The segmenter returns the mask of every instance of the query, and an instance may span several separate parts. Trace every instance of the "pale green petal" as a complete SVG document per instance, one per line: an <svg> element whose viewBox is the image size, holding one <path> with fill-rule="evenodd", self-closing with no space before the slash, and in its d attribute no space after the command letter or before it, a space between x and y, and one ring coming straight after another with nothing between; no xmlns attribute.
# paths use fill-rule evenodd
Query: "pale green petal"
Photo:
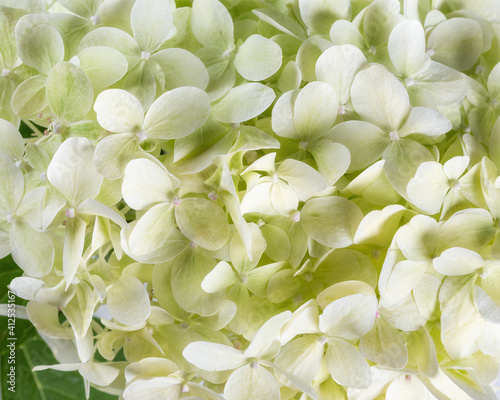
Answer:
<svg viewBox="0 0 500 400"><path fill-rule="evenodd" d="M330 337L335 337L347 340L354 340L358 339L369 332L374 324L378 307L378 302L376 296L369 296L362 294L353 294L355 295L346 296L336 300L331 303L324 309L323 313L319 318L319 326L320 330Z"/></svg>
<svg viewBox="0 0 500 400"><path fill-rule="evenodd" d="M351 92L352 104L357 113L366 121L375 124L386 132L397 131L400 127L410 111L410 107L409 96L401 82L385 68L379 65L372 65L372 66L359 72L355 77L352 85Z"/></svg>
<svg viewBox="0 0 500 400"><path fill-rule="evenodd" d="M335 380L342 385L352 388L365 388L369 386L371 381L371 373L367 362L360 352L351 344L341 339L329 338L327 344L327 348L325 358L327 369Z"/></svg>
<svg viewBox="0 0 500 400"><path fill-rule="evenodd" d="M292 318L281 328L281 342L284 344L288 342L298 335L307 334L319 334L321 333L318 328L319 320L319 315L318 306L314 299L312 299L302 305L293 313Z"/></svg>
<svg viewBox="0 0 500 400"><path fill-rule="evenodd" d="M157 52L150 58L159 64L165 76L165 89L170 90L178 87L189 86L196 87L203 90L207 88L209 81L207 69L198 57L197 57L185 49L172 48Z"/></svg>
<svg viewBox="0 0 500 400"><path fill-rule="evenodd" d="M386 207L381 210L376 210L372 211L365 216L358 227L354 239L354 243L358 244L365 243L383 247L389 243L398 227L403 214L406 210L403 206L394 204Z"/></svg>
<svg viewBox="0 0 500 400"><path fill-rule="evenodd" d="M290 252L290 241L286 233L281 229L273 225L267 224L261 227L261 231L266 243L266 247L265 252L272 260L277 261L282 261L288 259Z"/></svg>
<svg viewBox="0 0 500 400"><path fill-rule="evenodd" d="M430 33L427 40L427 48L434 50L433 60L440 62L460 71L466 70L473 66L482 50L483 42L483 37L480 25L472 19L464 18L452 18L437 25Z"/></svg>
<svg viewBox="0 0 500 400"><path fill-rule="evenodd" d="M200 43L207 47L215 47L224 51L228 50L229 46L234 43L234 28L231 16L223 4L216 0L194 0L192 8L191 25L193 33Z"/></svg>
<svg viewBox="0 0 500 400"><path fill-rule="evenodd" d="M74 336L73 330L67 326L62 327L59 322L58 311L57 307L46 304L44 304L34 301L30 301L27 305L27 313L31 322L36 328L40 332L50 337L64 339L72 339Z"/></svg>
<svg viewBox="0 0 500 400"><path fill-rule="evenodd" d="M296 376L309 383L313 381L320 369L323 358L324 348L324 344L320 343L318 335L305 335L293 340L283 347L275 360L276 365L282 369Z"/></svg>
<svg viewBox="0 0 500 400"><path fill-rule="evenodd" d="M7 214L14 213L23 198L24 188L24 180L23 175L20 169L16 167L15 163L1 152L0 153L0 166L2 173L0 177L0 212ZM4 215L1 216L5 219Z"/></svg>
<svg viewBox="0 0 500 400"><path fill-rule="evenodd" d="M406 20L397 25L392 31L389 37L388 46L389 54L392 62L403 78L409 77L420 70L425 60L425 53L426 49L424 29L418 20Z"/></svg>
<svg viewBox="0 0 500 400"><path fill-rule="evenodd" d="M458 156L450 159L444 165L444 171L449 178L453 180L458 180L462 175L465 171L470 162L470 157L466 156Z"/></svg>
<svg viewBox="0 0 500 400"><path fill-rule="evenodd" d="M159 203L146 212L131 229L128 245L132 254L147 255L158 251L160 247L164 246L166 239L174 226L174 212L173 205L165 203Z"/></svg>
<svg viewBox="0 0 500 400"><path fill-rule="evenodd" d="M304 206L301 212L301 220L304 230L314 239L324 245L335 248L346 247L353 243L353 239L357 228L363 217L361 210L355 204L344 198L331 196L309 200Z"/></svg>
<svg viewBox="0 0 500 400"><path fill-rule="evenodd" d="M135 38L141 50L151 53L156 50L171 36L174 31L171 6L169 1L157 0L137 0L132 8L130 17L131 27Z"/></svg>
<svg viewBox="0 0 500 400"><path fill-rule="evenodd" d="M410 222L398 230L395 237L397 244L406 258L412 261L428 261L433 258L437 247L438 233L438 225L435 219L422 215L418 215L413 217Z"/></svg>
<svg viewBox="0 0 500 400"><path fill-rule="evenodd" d="M488 91L491 96L496 99L500 98L500 64L497 64L492 70L489 75L488 78L487 85Z"/></svg>
<svg viewBox="0 0 500 400"><path fill-rule="evenodd" d="M439 163L433 161L429 162L423 162L418 168L414 177L408 182L407 191L407 195L410 202L420 209L431 214L435 214L440 211L446 195L451 187L448 176L444 172L443 166Z"/></svg>
<svg viewBox="0 0 500 400"><path fill-rule="evenodd" d="M21 118L34 118L39 113L43 111L48 106L45 88L46 87L47 77L42 75L38 75L27 79L18 86L12 96L10 102L13 112Z"/></svg>
<svg viewBox="0 0 500 400"><path fill-rule="evenodd" d="M360 49L366 49L367 46L364 38L359 31L355 24L345 20L338 20L333 23L330 30L330 38L335 45L343 45L350 44Z"/></svg>
<svg viewBox="0 0 500 400"><path fill-rule="evenodd" d="M350 100L350 90L355 75L362 65L366 63L366 59L361 50L355 46L348 44L346 45L334 46L326 50L318 59L316 66L316 76L319 81L326 82L333 86L339 97L340 105L344 105Z"/></svg>
<svg viewBox="0 0 500 400"><path fill-rule="evenodd" d="M444 251L441 255L433 260L433 266L438 272L444 275L454 276L461 275L465 275L473 273L484 266L484 262L481 256L476 252L460 247L455 247Z"/></svg>
<svg viewBox="0 0 500 400"><path fill-rule="evenodd" d="M143 324L149 316L151 312L151 307L148 292L140 280L135 277L128 275L123 275L120 279L109 288L107 292L107 299L106 303L113 318L120 323L130 326L138 326Z"/></svg>
<svg viewBox="0 0 500 400"><path fill-rule="evenodd" d="M386 393L386 400L395 400L404 398L405 399L410 400L431 399L427 389L420 379L417 379L416 377L409 375L409 380L406 375L401 375L400 377L392 381L388 387Z"/></svg>
<svg viewBox="0 0 500 400"><path fill-rule="evenodd" d="M64 277L66 281L66 289L71 284L75 276L82 257L84 247L86 224L83 220L78 217L74 217L67 220L64 240L63 263L63 267Z"/></svg>
<svg viewBox="0 0 500 400"><path fill-rule="evenodd" d="M331 26L335 21L340 19L349 20L351 16L351 2L348 0L343 0L332 2L326 2L322 0L299 0L300 16L310 30L320 34L328 34Z"/></svg>
<svg viewBox="0 0 500 400"><path fill-rule="evenodd" d="M271 190L271 197L270 197L273 208L281 214L287 216L291 215L295 211L297 210L299 200L295 191L282 180L278 180L277 182L273 183Z"/></svg>
<svg viewBox="0 0 500 400"><path fill-rule="evenodd" d="M280 332L283 326L290 320L292 315L291 311L285 311L276 315L275 315L266 321L258 330L244 353L247 358L254 358L258 359L274 357L279 350L280 347L279 339ZM279 342L279 346L276 346L275 342Z"/></svg>
<svg viewBox="0 0 500 400"><path fill-rule="evenodd" d="M78 350L80 354L88 351L88 339L92 339L90 326L97 297L95 292L93 290L87 283L83 282L79 284L73 297L62 311L69 322L75 334L76 344Z"/></svg>
<svg viewBox="0 0 500 400"><path fill-rule="evenodd" d="M276 96L273 89L262 84L253 82L238 86L232 89L216 104L212 108L212 114L215 119L221 122L230 123L237 123L246 121L259 115L269 108Z"/></svg>
<svg viewBox="0 0 500 400"><path fill-rule="evenodd" d="M171 181L165 168L148 159L142 158L130 161L125 169L121 191L125 202L132 208L136 210L146 210L159 203L169 202L172 194L173 186Z"/></svg>
<svg viewBox="0 0 500 400"><path fill-rule="evenodd" d="M108 219L114 222L121 227L127 229L128 225L121 215L109 207L93 199L89 198L79 204L76 211L78 215L78 213L95 216L100 216Z"/></svg>
<svg viewBox="0 0 500 400"><path fill-rule="evenodd" d="M447 133L452 127L451 122L442 114L434 109L423 107L414 107L411 111L406 121L399 131L399 135L402 137L415 133L422 134L428 136L438 136Z"/></svg>
<svg viewBox="0 0 500 400"><path fill-rule="evenodd" d="M298 139L301 137L295 129L294 120L294 105L297 97L300 92L299 90L291 90L278 98L272 110L272 130L279 136L294 139Z"/></svg>
<svg viewBox="0 0 500 400"><path fill-rule="evenodd" d="M60 0L59 3L69 10L78 15L84 17L89 18L97 14L97 12L101 3L101 0Z"/></svg>
<svg viewBox="0 0 500 400"><path fill-rule="evenodd" d="M468 276L447 277L444 282L441 288L439 298L441 305L441 339L447 352L452 359L466 357L477 351L478 347L477 342L484 320L474 304L472 295L475 277L470 275Z"/></svg>
<svg viewBox="0 0 500 400"><path fill-rule="evenodd" d="M436 103L438 105L449 105L454 104L462 100L466 94L467 90L467 86L461 73L440 63L431 60L427 67L413 76L416 87L425 89L429 93Z"/></svg>
<svg viewBox="0 0 500 400"><path fill-rule="evenodd" d="M98 172L107 178L115 180L122 177L126 166L134 157L139 146L134 134L128 133L121 133L107 136L98 143L94 155L95 166Z"/></svg>
<svg viewBox="0 0 500 400"><path fill-rule="evenodd" d="M214 293L224 289L235 284L239 282L239 280L235 272L231 266L225 261L220 261L215 267L203 280L201 285L202 289L208 293Z"/></svg>
<svg viewBox="0 0 500 400"><path fill-rule="evenodd" d="M136 379L127 385L123 394L123 400L156 399L176 400L179 399L181 389L182 381L177 378L166 376L162 376L148 379Z"/></svg>
<svg viewBox="0 0 500 400"><path fill-rule="evenodd" d="M267 286L270 279L273 276L281 269L282 269L285 264L284 262L277 262L257 267L248 272L247 277L247 286L250 292L251 292L257 296L266 297L267 291Z"/></svg>
<svg viewBox="0 0 500 400"><path fill-rule="evenodd" d="M238 49L234 58L234 65L239 74L244 78L251 81L260 81L265 79L277 72L281 65L282 61L282 51L279 45L273 41L260 35L251 35Z"/></svg>
<svg viewBox="0 0 500 400"><path fill-rule="evenodd" d="M292 159L287 159L281 163L276 172L276 175L281 179L285 180L297 195L300 201L305 201L325 190L328 186L322 175L313 168L302 162Z"/></svg>
<svg viewBox="0 0 500 400"><path fill-rule="evenodd" d="M125 56L127 60L129 70L133 68L140 60L141 52L135 39L123 30L111 27L102 27L90 32L81 40L79 48L82 50L88 47L101 46L111 47L117 50Z"/></svg>
<svg viewBox="0 0 500 400"><path fill-rule="evenodd" d="M41 277L47 275L52 268L55 256L54 245L51 238L48 234L35 231L27 224L18 219L13 225L10 234L10 241L12 252L12 257L17 265L31 277Z"/></svg>
<svg viewBox="0 0 500 400"><path fill-rule="evenodd" d="M347 121L337 125L324 137L332 141L340 143L346 147L350 152L351 159L348 171L354 171L363 169L372 164L380 158L384 151L390 143L389 136L375 125L364 121Z"/></svg>
<svg viewBox="0 0 500 400"><path fill-rule="evenodd" d="M302 75L300 69L295 61L292 60L287 63L282 70L278 79L277 85L279 90L283 93L299 88L302 80Z"/></svg>
<svg viewBox="0 0 500 400"><path fill-rule="evenodd" d="M156 97L157 93L161 88L161 84L157 86L157 73L161 77L162 73L161 68L153 61L148 62L142 61L126 74L121 87L139 100L143 109L146 110L150 107Z"/></svg>
<svg viewBox="0 0 500 400"><path fill-rule="evenodd" d="M359 345L359 349L366 358L373 362L387 366L391 368L400 369L405 367L408 361L408 350L406 346L406 340L402 333L387 322L381 317L377 318L371 331L361 338Z"/></svg>
<svg viewBox="0 0 500 400"><path fill-rule="evenodd" d="M222 209L214 202L210 200L194 197L181 200L180 204L175 206L175 219L180 230L185 236L196 244L208 250L215 250L220 248L227 242L229 235L229 226L226 215Z"/></svg>
<svg viewBox="0 0 500 400"><path fill-rule="evenodd" d="M82 137L78 138L70 138L63 142L52 159L47 171L47 177L50 183L65 196L70 207L76 207L79 203L88 198L95 198L100 190L103 178L96 170L94 164L94 148L88 139Z"/></svg>
<svg viewBox="0 0 500 400"><path fill-rule="evenodd" d="M384 168L387 178L395 190L402 196L407 197L406 189L409 181L415 174L419 166L424 162L429 161L433 161L432 155L426 147L416 141L409 139L399 139L401 140L392 141L383 154L383 158L385 161Z"/></svg>
<svg viewBox="0 0 500 400"><path fill-rule="evenodd" d="M301 41L306 39L306 34L304 30L300 24L294 19L276 10L268 8L266 9L259 9L253 10L251 11L263 21L271 25L281 31Z"/></svg>
<svg viewBox="0 0 500 400"><path fill-rule="evenodd" d="M44 75L48 75L54 65L62 61L64 57L64 46L63 41L58 31L53 26L46 24L41 24L33 27L25 37L26 43L25 45L26 57L25 63L34 68Z"/></svg>
<svg viewBox="0 0 500 400"><path fill-rule="evenodd" d="M97 120L102 127L112 132L128 132L135 133L141 129L144 121L144 111L140 102L131 94L124 90L118 89L110 89L103 92L98 95L94 104L94 110L97 115Z"/></svg>
<svg viewBox="0 0 500 400"><path fill-rule="evenodd" d="M303 281L299 278L294 276L296 270L290 269L284 269L274 274L270 279L268 283L266 293L268 300L272 303L280 303L294 297L300 293L303 286Z"/></svg>
<svg viewBox="0 0 500 400"><path fill-rule="evenodd" d="M93 91L91 83L83 71L74 65L68 62L61 62L53 67L50 72L47 79L46 94L49 107L59 121L64 122L75 122L83 119L92 108L93 96Z"/></svg>
<svg viewBox="0 0 500 400"><path fill-rule="evenodd" d="M260 183L256 185L248 191L246 193L241 202L241 213L243 214L255 212L261 213L269 215L275 215L279 213L272 207L271 198L271 191L274 183L268 182L264 183Z"/></svg>
<svg viewBox="0 0 500 400"><path fill-rule="evenodd" d="M95 362L91 361L80 366L78 370L82 377L88 381L96 385L106 387L111 385L113 381L117 378L120 372L120 369L113 367L109 365L105 365Z"/></svg>
<svg viewBox="0 0 500 400"><path fill-rule="evenodd" d="M153 103L149 109L144 122L144 131L151 137L163 139L171 139L183 137L188 135L203 125L208 118L210 107L210 102L207 94L200 89L193 87L184 87L174 89L162 95Z"/></svg>
<svg viewBox="0 0 500 400"><path fill-rule="evenodd" d="M236 370L229 378L224 389L224 397L228 400L253 400L257 399L264 400L280 400L280 390L279 385L274 376L261 365L256 363L254 367L247 365Z"/></svg>
<svg viewBox="0 0 500 400"><path fill-rule="evenodd" d="M9 289L18 296L26 300L35 300L35 296L39 289L43 287L45 284L42 280L33 278L26 276L17 277L12 280L9 285Z"/></svg>
<svg viewBox="0 0 500 400"><path fill-rule="evenodd" d="M331 127L335 121L339 104L337 93L331 85L321 82L312 82L305 86L296 97L294 105L294 115L293 120L296 132L303 141L308 142L319 138L325 134Z"/></svg>
<svg viewBox="0 0 500 400"><path fill-rule="evenodd" d="M245 250L247 243L245 243L239 235L234 235L231 241L229 251L230 249L229 255L234 268L240 274L245 273L255 267L266 247L266 243L258 225L254 223L248 223L248 241L250 245L251 251L250 255L247 255Z"/></svg>
<svg viewBox="0 0 500 400"><path fill-rule="evenodd" d="M315 35L310 37L304 41L297 52L296 61L301 71L304 81L311 82L316 80L315 67L318 59L322 53L332 46L332 43L319 35Z"/></svg>
<svg viewBox="0 0 500 400"><path fill-rule="evenodd" d="M236 369L242 366L248 362L242 351L229 346L217 343L203 342L194 342L187 345L182 354L187 360L198 368L208 371L223 371Z"/></svg>
<svg viewBox="0 0 500 400"><path fill-rule="evenodd" d="M428 268L428 263L424 262L417 262L406 260L404 260L397 263L392 270L388 279L386 293L383 300L390 304L403 302L411 293L411 292L419 282Z"/></svg>
<svg viewBox="0 0 500 400"><path fill-rule="evenodd" d="M79 66L86 74L94 88L104 88L110 86L122 78L128 70L128 64L124 55L114 48L102 46L94 46L85 48L78 54Z"/></svg>
<svg viewBox="0 0 500 400"><path fill-rule="evenodd" d="M208 273L212 271L216 264L215 259L203 252L195 248L195 251L190 247L176 258L172 271L172 289L174 297L180 307L189 312L198 314L202 316L211 316L218 312L224 304L226 296L224 292L220 291L215 293L206 293L201 287L202 282Z"/></svg>
<svg viewBox="0 0 500 400"><path fill-rule="evenodd" d="M479 311L485 320L495 324L500 324L500 308L496 302L480 287L476 285L474 289L475 289L475 301Z"/></svg>

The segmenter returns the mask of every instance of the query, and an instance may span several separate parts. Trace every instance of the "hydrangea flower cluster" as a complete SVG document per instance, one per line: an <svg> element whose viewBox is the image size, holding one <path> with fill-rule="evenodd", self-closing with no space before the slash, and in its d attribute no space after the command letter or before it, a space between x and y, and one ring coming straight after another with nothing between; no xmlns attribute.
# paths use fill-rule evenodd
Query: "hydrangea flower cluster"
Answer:
<svg viewBox="0 0 500 400"><path fill-rule="evenodd" d="M259 400L496 399L491 385L500 369L500 29L500 3L496 0L139 0L1 0L0 4L0 259L10 254L25 274L10 282L10 289L28 302L25 314L54 351L60 364L34 368L80 371L88 391L90 385L124 399ZM33 136L24 140L18 130L22 123L32 128ZM108 314L98 319L94 313L106 309Z"/></svg>

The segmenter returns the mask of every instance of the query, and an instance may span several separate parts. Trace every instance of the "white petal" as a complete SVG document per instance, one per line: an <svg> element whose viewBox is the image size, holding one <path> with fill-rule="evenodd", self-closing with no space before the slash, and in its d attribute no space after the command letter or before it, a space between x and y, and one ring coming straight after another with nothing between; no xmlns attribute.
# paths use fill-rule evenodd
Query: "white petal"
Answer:
<svg viewBox="0 0 500 400"><path fill-rule="evenodd" d="M314 32L321 34L328 34L331 26L335 21L340 19L349 20L351 16L351 4L349 0L343 0L331 2L320 0L299 0L300 15L308 28Z"/></svg>
<svg viewBox="0 0 500 400"><path fill-rule="evenodd" d="M141 49L150 53L158 49L172 33L173 23L171 6L169 1L159 0L137 0L132 8L130 19L131 27L135 38Z"/></svg>
<svg viewBox="0 0 500 400"><path fill-rule="evenodd" d="M387 132L397 131L410 111L410 107L409 96L401 82L385 68L379 65L374 65L359 72L355 77L352 86L351 93L352 103L355 110L365 121L370 122L376 125Z"/></svg>
<svg viewBox="0 0 500 400"><path fill-rule="evenodd" d="M305 201L325 190L328 186L322 175L313 168L302 162L292 159L287 159L281 163L276 172L276 175L287 182L294 190L301 201Z"/></svg>
<svg viewBox="0 0 500 400"><path fill-rule="evenodd" d="M371 381L371 373L367 362L360 352L351 344L341 339L329 338L326 354L326 364L329 372L335 380L344 386L355 388L365 388L369 386Z"/></svg>
<svg viewBox="0 0 500 400"><path fill-rule="evenodd" d="M0 119L0 152L2 152L11 158L16 160L20 160L23 156L24 152L24 141L21 135L16 127L9 122L3 119Z"/></svg>
<svg viewBox="0 0 500 400"><path fill-rule="evenodd" d="M167 171L152 161L144 158L140 158L129 162L125 170L122 187L122 194L125 201L129 206L136 210L142 210L147 209L156 204L169 201L173 188L172 182L168 175Z"/></svg>
<svg viewBox="0 0 500 400"><path fill-rule="evenodd" d="M277 72L281 65L282 61L282 51L279 45L273 41L260 35L251 35L238 49L234 59L234 64L237 71L244 78L251 81L260 81L265 79Z"/></svg>
<svg viewBox="0 0 500 400"><path fill-rule="evenodd" d="M481 256L476 252L460 247L455 247L444 251L440 256L434 259L433 263L435 270L444 275L454 276L459 275L464 275L473 273L484 266L484 262Z"/></svg>
<svg viewBox="0 0 500 400"><path fill-rule="evenodd" d="M390 142L389 136L385 133L377 126L367 122L354 120L341 123L335 126L324 138L343 144L350 151L351 159L348 171L354 171L363 169L372 164L379 159Z"/></svg>
<svg viewBox="0 0 500 400"><path fill-rule="evenodd" d="M200 89L193 87L180 87L165 93L156 100L154 102L148 110L144 123L144 128L147 134L155 138L166 139L171 139L183 137L188 135L203 125L208 118L210 107L210 103L208 95Z"/></svg>
<svg viewBox="0 0 500 400"><path fill-rule="evenodd" d="M217 343L203 342L194 342L187 345L182 354L187 360L198 368L208 371L223 371L236 369L242 366L248 362L242 351L236 349L228 346Z"/></svg>
<svg viewBox="0 0 500 400"><path fill-rule="evenodd" d="M115 320L125 325L132 326L138 326L143 324L147 319L151 313L151 309L148 292L140 280L135 277L128 275L124 275L108 289L107 296L107 303L109 311Z"/></svg>
<svg viewBox="0 0 500 400"><path fill-rule="evenodd" d="M63 267L64 277L66 281L66 290L72 282L75 275L81 259L84 247L86 224L83 220L77 217L67 219L67 221L64 241L63 262Z"/></svg>
<svg viewBox="0 0 500 400"><path fill-rule="evenodd" d="M361 50L355 46L348 44L347 45L335 46L331 47L322 53L316 64L316 78L320 81L326 82L333 86L339 97L340 103L342 105L346 104L349 100L351 96L350 92L352 83L355 75L363 64L366 63L366 59Z"/></svg>
<svg viewBox="0 0 500 400"><path fill-rule="evenodd" d="M119 133L124 132L128 132L135 133L142 128L144 117L144 111L140 102L131 94L125 90L117 89L110 89L103 92L98 95L94 104L94 109L97 115L97 120L102 127L110 131Z"/></svg>
<svg viewBox="0 0 500 400"><path fill-rule="evenodd" d="M265 400L280 400L280 391L278 383L272 374L259 364L256 364L254 368L249 365L240 368L233 373L229 378L224 389L224 397L228 400L252 400L256 399Z"/></svg>
<svg viewBox="0 0 500 400"><path fill-rule="evenodd" d="M75 207L82 201L88 198L95 198L100 190L103 178L97 171L94 165L94 148L88 139L84 137L72 137L63 142L53 157L47 170L47 177L50 183L65 196L70 207Z"/></svg>
<svg viewBox="0 0 500 400"><path fill-rule="evenodd" d="M399 131L399 135L402 137L415 133L422 134L428 136L438 136L447 133L452 127L451 123L444 115L437 111L430 108L422 107L414 107L411 111L405 123Z"/></svg>
<svg viewBox="0 0 500 400"><path fill-rule="evenodd" d="M220 49L226 51L230 45L234 43L234 28L232 18L227 9L217 0L195 0L192 7L191 26L195 37L202 44L207 47L215 47Z"/></svg>
<svg viewBox="0 0 500 400"><path fill-rule="evenodd" d="M313 82L308 84L303 88L295 99L294 110L294 117L293 119L296 131L301 139L306 142L316 139L324 135L331 127L336 120L339 102L337 94L331 85L321 82Z"/></svg>
<svg viewBox="0 0 500 400"><path fill-rule="evenodd" d="M272 103L276 96L273 89L262 84L258 83L247 83L231 89L212 109L212 114L217 121L228 123L237 123L246 121L259 115L265 111Z"/></svg>
<svg viewBox="0 0 500 400"><path fill-rule="evenodd" d="M446 195L450 188L449 178L445 175L442 165L436 162L431 161L420 164L414 177L408 183L407 190L408 200L422 210L434 215L440 211Z"/></svg>
<svg viewBox="0 0 500 400"><path fill-rule="evenodd" d="M448 178L454 180L458 180L462 175L465 171L470 162L470 157L466 156L456 156L447 161L444 165L444 171Z"/></svg>
<svg viewBox="0 0 500 400"><path fill-rule="evenodd" d="M238 282L238 278L235 273L231 266L225 261L220 261L216 266L204 279L202 283L202 289L208 293L214 293L232 285Z"/></svg>
<svg viewBox="0 0 500 400"><path fill-rule="evenodd" d="M425 38L424 29L418 20L407 20L398 24L392 31L389 37L388 46L389 53L392 62L401 75L405 78L410 77L420 69L424 61L425 53Z"/></svg>

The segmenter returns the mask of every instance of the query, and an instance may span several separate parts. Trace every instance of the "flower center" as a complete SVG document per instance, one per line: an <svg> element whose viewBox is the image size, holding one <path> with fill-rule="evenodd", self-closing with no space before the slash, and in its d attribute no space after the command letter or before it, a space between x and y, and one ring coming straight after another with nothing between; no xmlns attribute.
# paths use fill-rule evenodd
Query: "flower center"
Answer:
<svg viewBox="0 0 500 400"><path fill-rule="evenodd" d="M10 213L8 214L7 214L6 218L7 222L12 224L13 223L15 222L16 216L15 218L14 214Z"/></svg>
<svg viewBox="0 0 500 400"><path fill-rule="evenodd" d="M149 60L151 54L150 53L146 51L142 51L141 54L141 59L146 61Z"/></svg>
<svg viewBox="0 0 500 400"><path fill-rule="evenodd" d="M138 138L139 142L141 142L145 141L148 137L145 131L144 130L140 130L140 131L136 133L136 137Z"/></svg>
<svg viewBox="0 0 500 400"><path fill-rule="evenodd" d="M307 142L301 141L299 144L298 148L305 151L306 150L307 150L309 143Z"/></svg>
<svg viewBox="0 0 500 400"><path fill-rule="evenodd" d="M99 16L100 15L95 15L91 17L90 16L90 20L93 26L95 26L101 22L101 20Z"/></svg>
<svg viewBox="0 0 500 400"><path fill-rule="evenodd" d="M301 212L297 211L292 215L292 220L295 222L299 222L300 220L300 213Z"/></svg>
<svg viewBox="0 0 500 400"><path fill-rule="evenodd" d="M259 368L259 364L258 362L254 360L254 362L253 360L250 364L250 367L254 369L258 369Z"/></svg>
<svg viewBox="0 0 500 400"><path fill-rule="evenodd" d="M435 53L436 52L432 49L430 48L426 50L426 54L430 57L432 57Z"/></svg>
<svg viewBox="0 0 500 400"><path fill-rule="evenodd" d="M321 344L322 345L326 344L327 340L327 337L324 335L318 337L317 342Z"/></svg>
<svg viewBox="0 0 500 400"><path fill-rule="evenodd" d="M228 48L223 54L224 57L227 58L231 58L235 49L236 49L236 46L233 42Z"/></svg>
<svg viewBox="0 0 500 400"><path fill-rule="evenodd" d="M73 208L67 208L65 211L65 215L67 218L71 218L75 217L75 209Z"/></svg>
<svg viewBox="0 0 500 400"><path fill-rule="evenodd" d="M377 52L377 50L375 46L371 46L368 51L370 54L375 55Z"/></svg>
<svg viewBox="0 0 500 400"><path fill-rule="evenodd" d="M399 135L397 131L391 131L389 134L391 140L395 141L400 139Z"/></svg>
<svg viewBox="0 0 500 400"><path fill-rule="evenodd" d="M414 79L412 78L406 78L405 81L405 85L408 87L410 87L414 85L415 83Z"/></svg>
<svg viewBox="0 0 500 400"><path fill-rule="evenodd" d="M340 106L339 106L338 110L338 114L340 115L344 115L345 113L345 107L346 106L342 105Z"/></svg>
<svg viewBox="0 0 500 400"><path fill-rule="evenodd" d="M12 72L12 70L10 69L3 69L1 73L2 78L9 78L11 76Z"/></svg>

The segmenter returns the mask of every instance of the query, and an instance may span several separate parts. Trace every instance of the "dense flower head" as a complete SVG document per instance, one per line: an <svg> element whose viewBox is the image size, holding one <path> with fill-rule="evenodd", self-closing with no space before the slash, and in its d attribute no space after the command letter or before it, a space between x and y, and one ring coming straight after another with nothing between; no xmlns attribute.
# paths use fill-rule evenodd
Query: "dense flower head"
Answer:
<svg viewBox="0 0 500 400"><path fill-rule="evenodd" d="M0 5L0 258L10 255L23 273L8 283L11 291L28 302L23 312L52 349L64 347L66 355L55 354L60 364L35 366L34 370L79 371L88 394L90 385L125 400L184 399L269 400L496 399L492 385L500 370L500 35L498 0L332 0L95 0L19 1L1 0Z"/></svg>

